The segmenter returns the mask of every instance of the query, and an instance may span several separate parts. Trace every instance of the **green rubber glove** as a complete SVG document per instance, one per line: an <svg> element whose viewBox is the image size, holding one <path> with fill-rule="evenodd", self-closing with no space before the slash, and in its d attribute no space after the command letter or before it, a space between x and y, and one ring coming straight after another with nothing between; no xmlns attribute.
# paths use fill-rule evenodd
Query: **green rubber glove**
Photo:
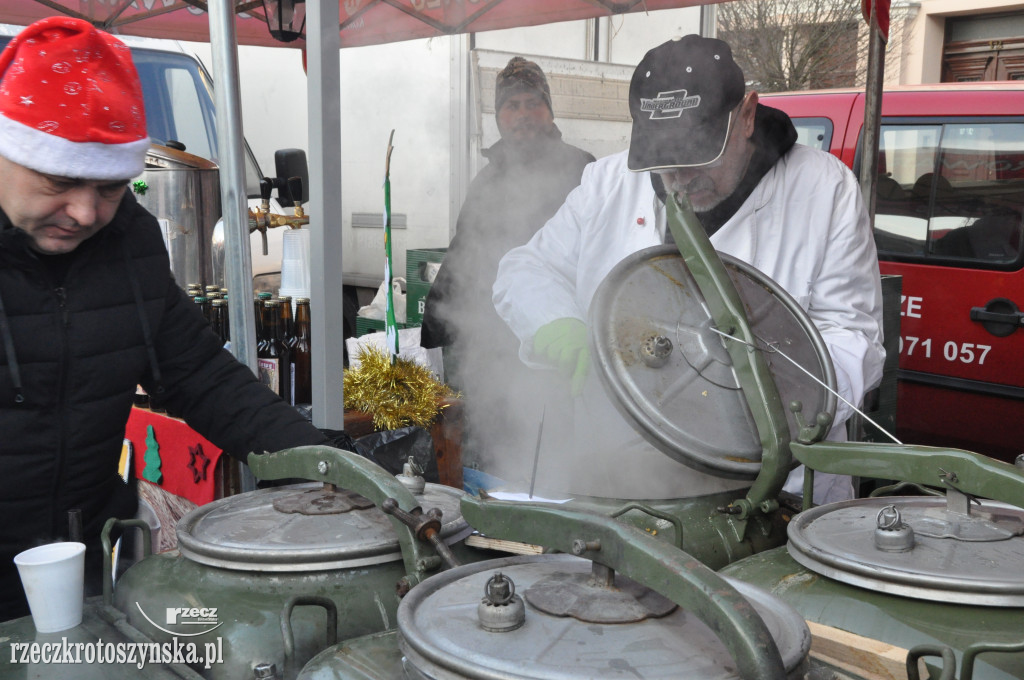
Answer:
<svg viewBox="0 0 1024 680"><path fill-rule="evenodd" d="M536 331L533 341L534 355L552 363L558 371L569 378L571 382L571 394L575 397L581 394L590 365L587 326L577 318L560 318L546 324Z"/></svg>

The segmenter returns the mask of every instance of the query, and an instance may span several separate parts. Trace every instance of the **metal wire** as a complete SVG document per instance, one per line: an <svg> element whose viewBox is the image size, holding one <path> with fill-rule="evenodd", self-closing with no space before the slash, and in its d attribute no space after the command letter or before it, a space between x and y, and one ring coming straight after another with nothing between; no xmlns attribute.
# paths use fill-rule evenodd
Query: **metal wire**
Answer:
<svg viewBox="0 0 1024 680"><path fill-rule="evenodd" d="M769 343L758 337L757 339L764 343L765 347L759 347L740 338L735 337L711 326L710 330L719 335L765 353L774 353L784 358L826 390L834 395L897 444L902 445L902 442L869 416L798 363L783 352L773 343Z"/></svg>

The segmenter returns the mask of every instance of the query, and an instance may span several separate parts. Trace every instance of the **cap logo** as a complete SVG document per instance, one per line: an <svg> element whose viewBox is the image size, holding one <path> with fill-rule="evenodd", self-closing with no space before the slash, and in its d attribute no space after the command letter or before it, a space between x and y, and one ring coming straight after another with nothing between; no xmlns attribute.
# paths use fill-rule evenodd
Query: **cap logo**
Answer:
<svg viewBox="0 0 1024 680"><path fill-rule="evenodd" d="M665 92L659 92L657 98L641 98L641 111L651 111L649 119L654 120L674 118L679 118L684 110L699 107L701 99L700 95L687 96L687 90L681 89Z"/></svg>

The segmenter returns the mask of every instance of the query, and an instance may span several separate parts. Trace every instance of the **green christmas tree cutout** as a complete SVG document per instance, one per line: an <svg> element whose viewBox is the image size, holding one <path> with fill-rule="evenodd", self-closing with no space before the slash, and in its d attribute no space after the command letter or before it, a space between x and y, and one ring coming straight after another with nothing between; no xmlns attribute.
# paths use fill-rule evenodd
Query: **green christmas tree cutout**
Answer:
<svg viewBox="0 0 1024 680"><path fill-rule="evenodd" d="M152 425L147 425L146 447L144 458L145 466L142 473L142 478L155 484L159 484L163 478L160 469L162 463L159 452L159 445L156 439L154 429Z"/></svg>

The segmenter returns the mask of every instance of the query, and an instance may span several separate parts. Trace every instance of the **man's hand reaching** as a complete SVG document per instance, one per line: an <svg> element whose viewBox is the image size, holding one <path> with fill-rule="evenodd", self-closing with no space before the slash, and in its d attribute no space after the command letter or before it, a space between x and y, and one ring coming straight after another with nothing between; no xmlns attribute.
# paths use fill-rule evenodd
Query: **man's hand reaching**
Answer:
<svg viewBox="0 0 1024 680"><path fill-rule="evenodd" d="M550 322L538 329L533 340L534 356L545 359L554 365L558 371L570 379L572 397L581 394L588 372L590 360L586 325L577 318L561 318Z"/></svg>

